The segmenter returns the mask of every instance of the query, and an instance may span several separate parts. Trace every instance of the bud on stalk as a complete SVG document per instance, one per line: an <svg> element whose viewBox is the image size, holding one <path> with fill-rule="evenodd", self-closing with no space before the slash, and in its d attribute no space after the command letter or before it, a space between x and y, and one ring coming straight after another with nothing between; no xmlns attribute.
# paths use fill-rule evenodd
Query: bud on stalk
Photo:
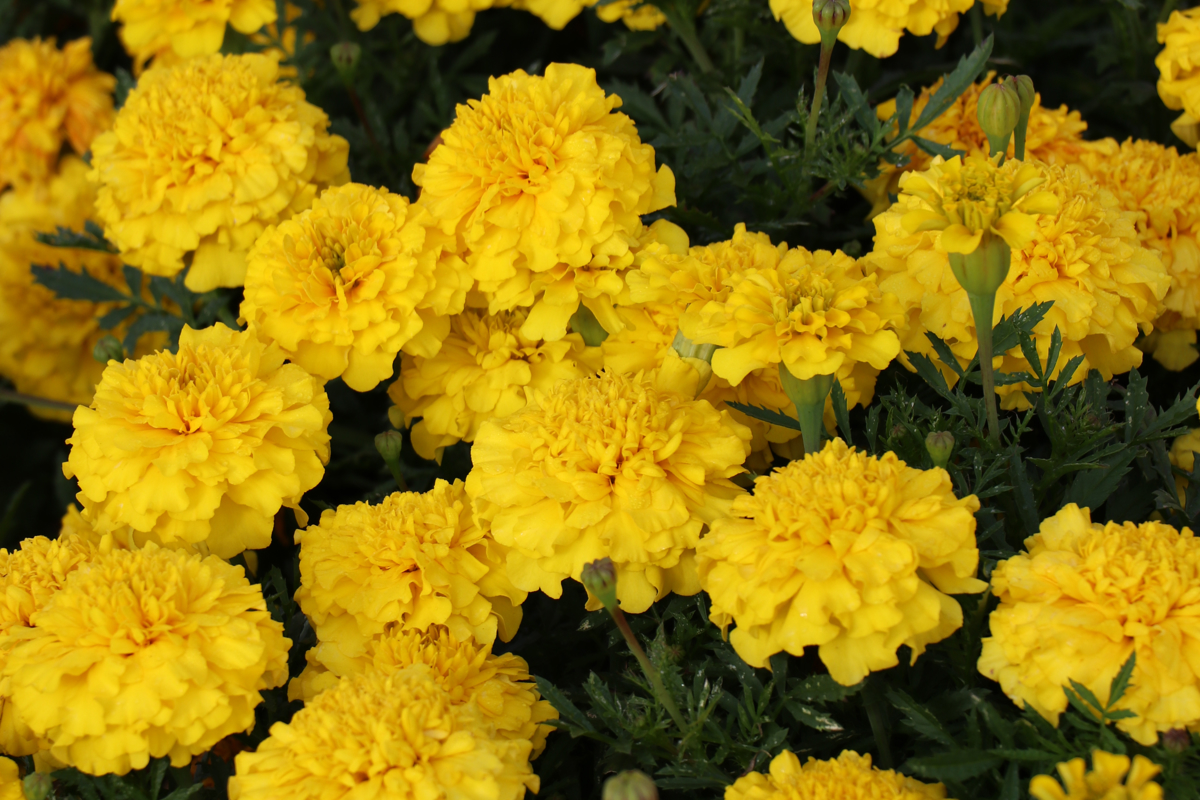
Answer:
<svg viewBox="0 0 1200 800"><path fill-rule="evenodd" d="M609 778L605 782L602 789L602 800L658 800L658 794L656 786L652 778L638 770L627 770Z"/></svg>
<svg viewBox="0 0 1200 800"><path fill-rule="evenodd" d="M978 121L988 139L991 155L1006 153L1009 141L1020 119L1021 103L1015 80L1010 78L1004 81L987 86L980 94L978 101L977 112Z"/></svg>
<svg viewBox="0 0 1200 800"><path fill-rule="evenodd" d="M954 435L947 431L929 433L925 441L926 448L935 466L943 469L948 465L955 443Z"/></svg>
<svg viewBox="0 0 1200 800"><path fill-rule="evenodd" d="M1015 159L1021 160L1025 159L1026 136L1029 119L1036 95L1032 79L1028 76L1017 76L1014 80L1020 103L1020 114L1015 131L1014 150Z"/></svg>

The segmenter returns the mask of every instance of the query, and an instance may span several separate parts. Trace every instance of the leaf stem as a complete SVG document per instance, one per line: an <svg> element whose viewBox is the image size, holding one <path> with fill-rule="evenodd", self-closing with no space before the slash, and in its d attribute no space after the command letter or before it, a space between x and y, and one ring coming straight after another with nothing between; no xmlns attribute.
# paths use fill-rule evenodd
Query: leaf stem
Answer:
<svg viewBox="0 0 1200 800"><path fill-rule="evenodd" d="M820 110L823 104L831 57L836 40L832 40L827 43L822 42L817 75L812 104L807 122L805 138L805 161L808 162L814 140L816 135Z"/></svg>
<svg viewBox="0 0 1200 800"><path fill-rule="evenodd" d="M710 57L700 41L697 35L694 23L686 14L675 13L670 15L671 27L679 37L703 73L710 74L715 71L715 67Z"/></svg>
<svg viewBox="0 0 1200 800"><path fill-rule="evenodd" d="M635 657L651 685L657 698L666 709L679 729L681 735L686 734L687 726L682 715L673 698L667 690L657 669L651 662L638 641L622 611L618 606L607 609L624 637L628 646Z"/></svg>
<svg viewBox="0 0 1200 800"><path fill-rule="evenodd" d="M11 403L20 404L54 410L74 412L78 404L56 401L6 389L0 389L0 404Z"/></svg>

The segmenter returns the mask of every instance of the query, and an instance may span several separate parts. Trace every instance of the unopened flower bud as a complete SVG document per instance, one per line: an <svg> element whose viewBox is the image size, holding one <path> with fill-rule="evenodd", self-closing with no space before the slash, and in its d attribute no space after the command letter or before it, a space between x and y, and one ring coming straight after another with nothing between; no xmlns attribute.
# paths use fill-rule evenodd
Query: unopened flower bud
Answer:
<svg viewBox="0 0 1200 800"><path fill-rule="evenodd" d="M926 448L935 466L944 469L949 462L955 443L953 435L948 430L929 433L925 441Z"/></svg>
<svg viewBox="0 0 1200 800"><path fill-rule="evenodd" d="M22 786L25 798L28 800L44 800L49 797L51 792L53 783L49 774L40 772L35 772L26 776L22 781Z"/></svg>
<svg viewBox="0 0 1200 800"><path fill-rule="evenodd" d="M851 12L849 0L813 0L813 18L816 25L821 34L823 46L830 47L836 39L837 35L849 19Z"/></svg>
<svg viewBox="0 0 1200 800"><path fill-rule="evenodd" d="M678 330L672 343L672 347L680 357L697 371L699 378L695 392L697 396L701 393L711 379L712 373L711 360L719 345L709 344L696 344Z"/></svg>
<svg viewBox="0 0 1200 800"><path fill-rule="evenodd" d="M348 84L352 82L361 56L361 46L355 42L343 41L332 46L330 50L330 58L343 81Z"/></svg>
<svg viewBox="0 0 1200 800"><path fill-rule="evenodd" d="M1033 82L1029 76L1021 75L1011 79L1015 86L1019 100L1022 114L1028 114L1032 108L1035 98L1035 90Z"/></svg>
<svg viewBox="0 0 1200 800"><path fill-rule="evenodd" d="M402 473L400 462L403 443L403 435L394 430L381 433L376 436L374 442L376 448L388 467L399 488L404 492L408 489Z"/></svg>
<svg viewBox="0 0 1200 800"><path fill-rule="evenodd" d="M606 340L609 334L600 323L592 311L581 303L570 319L569 323L572 331L579 334L584 339L584 344L590 347L596 347Z"/></svg>
<svg viewBox="0 0 1200 800"><path fill-rule="evenodd" d="M99 339L94 346L93 351L93 358L98 362L105 365L110 361L114 360L120 362L125 360L125 352L121 343L115 336L108 334Z"/></svg>
<svg viewBox="0 0 1200 800"><path fill-rule="evenodd" d="M1189 748L1191 744L1191 739L1190 734L1187 729L1181 728L1174 728L1161 733L1163 747L1170 752L1175 753L1179 753L1183 752Z"/></svg>
<svg viewBox="0 0 1200 800"><path fill-rule="evenodd" d="M991 154L1003 153L1007 151L1009 141L1019 121L1021 114L1021 102L1014 79L1010 79L1003 82L991 84L981 92L978 100L977 115L981 127L988 138Z"/></svg>
<svg viewBox="0 0 1200 800"><path fill-rule="evenodd" d="M605 782L602 789L602 800L657 800L658 794L656 786L652 778L639 770L627 770L609 778Z"/></svg>
<svg viewBox="0 0 1200 800"><path fill-rule="evenodd" d="M617 582L615 566L608 557L585 564L582 570L581 580L588 592L601 602L607 610L612 611L617 607L617 598L616 594Z"/></svg>

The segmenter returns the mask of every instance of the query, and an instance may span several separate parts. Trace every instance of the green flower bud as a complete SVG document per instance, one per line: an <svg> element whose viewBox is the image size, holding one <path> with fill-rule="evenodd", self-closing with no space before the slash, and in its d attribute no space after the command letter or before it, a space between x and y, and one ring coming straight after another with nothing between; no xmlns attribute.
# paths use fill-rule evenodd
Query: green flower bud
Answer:
<svg viewBox="0 0 1200 800"><path fill-rule="evenodd" d="M627 770L609 778L605 782L602 789L602 800L657 800L658 794L656 786L651 777L638 770Z"/></svg>
<svg viewBox="0 0 1200 800"><path fill-rule="evenodd" d="M992 84L986 87L979 96L977 112L978 120L989 141L991 155L1007 152L1008 143L1020 119L1021 103L1015 80L1009 79L1003 82Z"/></svg>
<svg viewBox="0 0 1200 800"><path fill-rule="evenodd" d="M949 462L955 443L953 435L948 430L929 433L925 441L926 448L935 466L944 469Z"/></svg>
<svg viewBox="0 0 1200 800"><path fill-rule="evenodd" d="M608 333L599 322L592 311L581 303L570 319L569 324L572 331L581 335L586 346L597 347L608 337Z"/></svg>
<svg viewBox="0 0 1200 800"><path fill-rule="evenodd" d="M696 344L678 330L672 344L673 348L683 360L695 368L699 375L699 379L696 390L697 396L706 387L712 376L711 360L719 345L707 344Z"/></svg>
<svg viewBox="0 0 1200 800"><path fill-rule="evenodd" d="M581 576L581 581L587 590L603 604L605 608L611 612L617 608L617 598L616 594L617 578L613 562L607 557L584 565Z"/></svg>
<svg viewBox="0 0 1200 800"><path fill-rule="evenodd" d="M1030 115L1035 99L1035 91L1032 79L1028 76L1021 75L1010 79L1015 87L1020 101L1020 116L1015 130L1014 149L1014 154L1017 159L1024 160L1027 129Z"/></svg>
<svg viewBox="0 0 1200 800"><path fill-rule="evenodd" d="M361 55L361 46L355 42L343 41L332 46L330 50L330 58L344 83L348 84L352 83Z"/></svg>
<svg viewBox="0 0 1200 800"><path fill-rule="evenodd" d="M49 774L40 772L35 772L26 776L22 781L22 786L25 798L28 800L44 800L51 795L53 783Z"/></svg>
<svg viewBox="0 0 1200 800"><path fill-rule="evenodd" d="M125 357L125 352L121 343L115 336L108 334L98 340L93 349L93 358L98 362L105 365L114 360L120 362L124 361Z"/></svg>
<svg viewBox="0 0 1200 800"><path fill-rule="evenodd" d="M1187 729L1179 728L1174 728L1162 733L1161 738L1163 747L1168 751L1174 753L1181 753L1187 750L1191 745L1191 736Z"/></svg>
<svg viewBox="0 0 1200 800"><path fill-rule="evenodd" d="M813 18L816 25L821 34L823 47L831 47L837 35L850 18L851 10L849 0L813 0Z"/></svg>
<svg viewBox="0 0 1200 800"><path fill-rule="evenodd" d="M378 434L374 441L376 448L388 467L398 487L404 492L408 489L402 473L400 461L403 443L403 435L395 430Z"/></svg>

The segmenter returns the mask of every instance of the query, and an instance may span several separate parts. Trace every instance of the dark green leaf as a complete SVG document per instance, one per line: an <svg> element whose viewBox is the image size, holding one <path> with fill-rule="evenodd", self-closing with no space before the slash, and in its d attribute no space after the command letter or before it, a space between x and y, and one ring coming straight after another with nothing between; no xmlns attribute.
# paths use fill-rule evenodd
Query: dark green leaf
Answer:
<svg viewBox="0 0 1200 800"><path fill-rule="evenodd" d="M798 702L790 701L784 704L795 720L809 727L819 731L833 732L843 730L843 726L830 715Z"/></svg>
<svg viewBox="0 0 1200 800"><path fill-rule="evenodd" d="M116 85L114 93L114 106L116 110L120 110L125 103L129 93L136 85L137 81L128 70L122 67L118 67L114 72L116 79Z"/></svg>
<svg viewBox="0 0 1200 800"><path fill-rule="evenodd" d="M849 687L841 685L828 675L813 675L788 688L787 695L790 699L806 703L824 703L840 701L856 694L863 689L864 684L860 683Z"/></svg>
<svg viewBox="0 0 1200 800"><path fill-rule="evenodd" d="M83 233L63 226L57 226L55 233L48 233L40 232L35 235L36 241L54 247L91 250L110 253L118 252L104 238L101 230L92 223L88 223Z"/></svg>
<svg viewBox="0 0 1200 800"><path fill-rule="evenodd" d="M948 345L939 337L935 334L927 331L926 336L929 340L940 361L961 378L965 375L964 371L960 365L958 360Z"/></svg>
<svg viewBox="0 0 1200 800"><path fill-rule="evenodd" d="M184 324L182 318L166 313L150 313L139 317L129 327L123 342L123 346L127 353L133 353L141 336L147 333L158 331L164 331L171 335L173 340L177 340L178 335Z"/></svg>
<svg viewBox="0 0 1200 800"><path fill-rule="evenodd" d="M981 774L1001 764L1002 760L984 750L965 749L949 753L910 759L906 763L907 770L922 776L942 781L963 781Z"/></svg>
<svg viewBox="0 0 1200 800"><path fill-rule="evenodd" d="M1026 536L1033 536L1040 529L1040 519L1028 474L1020 455L1019 444L1013 443L1009 450L1008 456L1010 471L1010 476L1014 491L1014 499Z"/></svg>
<svg viewBox="0 0 1200 800"><path fill-rule="evenodd" d="M780 412L756 406L727 401L727 405L755 419L772 424L798 431L801 429L798 421Z"/></svg>
<svg viewBox="0 0 1200 800"><path fill-rule="evenodd" d="M561 720L567 724L573 729L589 732L596 732L591 722L555 685L543 678L535 676L535 681L540 695L545 699L559 712ZM580 735L572 730L572 737Z"/></svg>
<svg viewBox="0 0 1200 800"><path fill-rule="evenodd" d="M1064 687L1065 693L1071 705L1086 716L1096 719L1101 719L1104 706L1089 688L1069 678L1070 689Z"/></svg>
<svg viewBox="0 0 1200 800"><path fill-rule="evenodd" d="M939 156L947 160L949 160L957 156L962 156L966 154L965 151L961 151L953 148L947 145L943 145L928 139L913 135L909 137L913 143L923 151L932 156Z"/></svg>
<svg viewBox="0 0 1200 800"><path fill-rule="evenodd" d="M63 267L57 268L35 265L31 269L35 282L47 287L60 298L71 300L84 300L94 302L110 302L129 301L129 296L89 274L85 267L79 274Z"/></svg>
<svg viewBox="0 0 1200 800"><path fill-rule="evenodd" d="M133 305L125 305L116 308L100 317L97 321L98 326L105 330L110 330L116 327L123 322L137 310L137 307Z"/></svg>
<svg viewBox="0 0 1200 800"><path fill-rule="evenodd" d="M957 748L959 743L944 727L940 721L927 709L921 706L906 693L896 688L888 688L886 697L896 709L900 711L908 726L923 736L951 748Z"/></svg>
<svg viewBox="0 0 1200 800"><path fill-rule="evenodd" d="M879 124L876 114L869 104L866 98L854 77L846 73L833 72L833 77L841 92L842 97L853 114L860 127L866 132L873 132Z"/></svg>
<svg viewBox="0 0 1200 800"><path fill-rule="evenodd" d="M1131 677L1136 666L1136 652L1133 652L1110 684L1110 691L1107 709L1112 709L1121 699L1129 687Z"/></svg>
<svg viewBox="0 0 1200 800"><path fill-rule="evenodd" d="M895 98L896 106L897 129L900 134L907 133L912 119L912 115L914 96L913 90L906 85L901 87Z"/></svg>
<svg viewBox="0 0 1200 800"><path fill-rule="evenodd" d="M831 391L831 400L839 433L847 445L853 446L853 440L849 420L846 398L839 381L835 378Z"/></svg>
<svg viewBox="0 0 1200 800"><path fill-rule="evenodd" d="M962 58L954 70L943 77L942 85L934 93L912 126L915 131L920 131L947 110L975 80L984 69L991 54L994 42L990 34L972 53Z"/></svg>

